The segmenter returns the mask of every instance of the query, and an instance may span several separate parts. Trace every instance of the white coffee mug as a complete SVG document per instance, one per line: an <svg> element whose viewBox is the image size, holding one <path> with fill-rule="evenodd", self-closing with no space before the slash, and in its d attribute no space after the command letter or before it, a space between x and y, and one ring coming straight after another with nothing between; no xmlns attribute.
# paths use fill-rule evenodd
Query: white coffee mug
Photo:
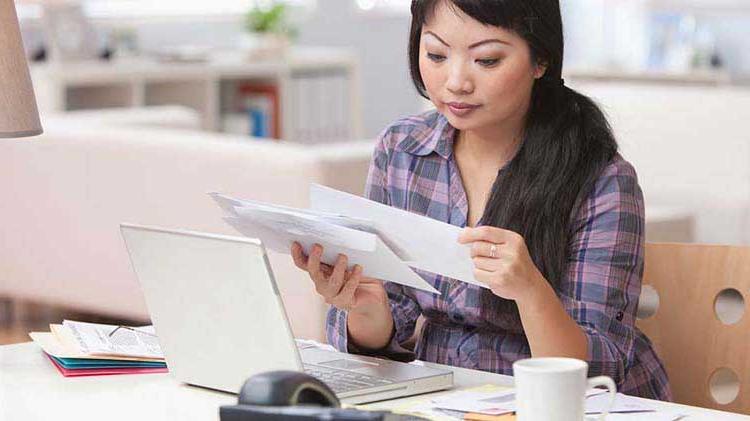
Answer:
<svg viewBox="0 0 750 421"><path fill-rule="evenodd" d="M603 421L614 403L616 392L616 385L610 377L602 376L587 379L588 364L581 360L570 358L532 358L516 361L513 365L513 373L515 380L517 421L584 421L586 391L597 386L606 386L610 395L610 403L599 419Z"/></svg>

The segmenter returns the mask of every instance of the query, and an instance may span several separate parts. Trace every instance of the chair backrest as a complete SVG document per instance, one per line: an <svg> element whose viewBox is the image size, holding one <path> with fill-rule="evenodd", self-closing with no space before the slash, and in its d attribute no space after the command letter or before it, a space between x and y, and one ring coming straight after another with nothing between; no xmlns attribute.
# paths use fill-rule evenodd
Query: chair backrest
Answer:
<svg viewBox="0 0 750 421"><path fill-rule="evenodd" d="M745 314L745 298L750 292L750 247L685 244L650 244L646 245L644 287L639 306L638 327L649 336L666 367L676 402L697 406L750 414L750 315ZM640 318L651 310L650 317ZM653 296L654 289L658 297Z"/></svg>

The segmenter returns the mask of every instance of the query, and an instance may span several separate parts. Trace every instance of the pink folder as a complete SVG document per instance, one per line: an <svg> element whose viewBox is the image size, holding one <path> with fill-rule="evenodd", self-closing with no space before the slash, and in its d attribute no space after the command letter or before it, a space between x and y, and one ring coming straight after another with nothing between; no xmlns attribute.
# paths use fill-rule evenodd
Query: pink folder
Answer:
<svg viewBox="0 0 750 421"><path fill-rule="evenodd" d="M143 367L125 368L98 368L76 369L67 369L58 364L55 360L50 357L49 355L45 354L62 375L66 377L91 376L98 375L134 374L166 373L169 369L160 367L156 368Z"/></svg>

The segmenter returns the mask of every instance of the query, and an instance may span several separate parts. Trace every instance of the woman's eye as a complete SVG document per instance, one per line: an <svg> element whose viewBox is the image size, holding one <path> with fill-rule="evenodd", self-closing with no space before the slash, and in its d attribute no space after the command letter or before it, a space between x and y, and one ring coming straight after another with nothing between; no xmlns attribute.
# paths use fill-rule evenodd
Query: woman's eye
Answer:
<svg viewBox="0 0 750 421"><path fill-rule="evenodd" d="M427 57L434 62L442 62L445 58L445 56L439 54L427 53Z"/></svg>
<svg viewBox="0 0 750 421"><path fill-rule="evenodd" d="M499 59L479 59L475 61L481 65L487 67L489 67L493 66L499 62Z"/></svg>

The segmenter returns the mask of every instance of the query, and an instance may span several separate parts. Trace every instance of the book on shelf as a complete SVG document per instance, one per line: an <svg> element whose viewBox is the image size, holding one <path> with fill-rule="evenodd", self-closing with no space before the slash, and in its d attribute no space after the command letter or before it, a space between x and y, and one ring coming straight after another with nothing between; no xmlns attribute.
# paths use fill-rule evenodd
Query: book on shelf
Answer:
<svg viewBox="0 0 750 421"><path fill-rule="evenodd" d="M277 85L267 84L244 82L237 85L234 95L234 104L233 111L229 118L234 120L225 120L225 124L231 124L235 127L239 124L238 116L243 114L246 121L246 126L241 126L249 136L268 138L281 138L279 93Z"/></svg>
<svg viewBox="0 0 750 421"><path fill-rule="evenodd" d="M349 139L351 132L349 125L351 110L349 84L346 75L335 73L315 73L313 74L300 74L293 77L290 86L290 94L293 98L292 103L289 109L292 115L287 117L294 123L287 138L302 143L318 143Z"/></svg>

